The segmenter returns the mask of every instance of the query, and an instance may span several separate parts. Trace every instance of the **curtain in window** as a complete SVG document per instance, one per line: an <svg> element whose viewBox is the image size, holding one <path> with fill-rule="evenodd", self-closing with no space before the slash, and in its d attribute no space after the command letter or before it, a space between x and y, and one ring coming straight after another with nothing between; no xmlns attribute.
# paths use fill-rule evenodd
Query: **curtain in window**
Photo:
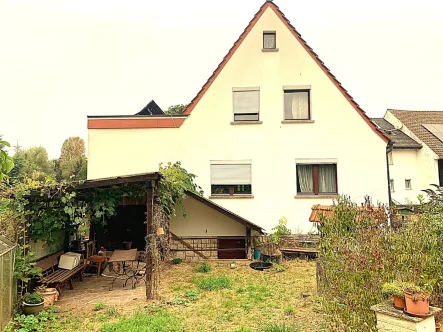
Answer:
<svg viewBox="0 0 443 332"><path fill-rule="evenodd" d="M310 193L314 192L313 183L313 166L311 165L297 165L298 185L299 183L300 192L305 192Z"/></svg>
<svg viewBox="0 0 443 332"><path fill-rule="evenodd" d="M291 120L292 119L309 119L309 102L308 93L310 92L304 91L299 91L295 92L284 92L285 119Z"/></svg>
<svg viewBox="0 0 443 332"><path fill-rule="evenodd" d="M275 49L276 47L276 34L266 33L263 36L263 48L266 49Z"/></svg>
<svg viewBox="0 0 443 332"><path fill-rule="evenodd" d="M319 192L322 193L334 193L337 191L336 186L336 166L334 165L319 165Z"/></svg>

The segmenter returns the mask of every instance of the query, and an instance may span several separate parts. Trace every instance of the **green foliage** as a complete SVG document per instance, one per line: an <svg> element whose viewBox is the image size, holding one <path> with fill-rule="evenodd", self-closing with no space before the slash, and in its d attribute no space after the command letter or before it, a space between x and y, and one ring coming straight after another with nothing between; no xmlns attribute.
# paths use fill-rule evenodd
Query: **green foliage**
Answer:
<svg viewBox="0 0 443 332"><path fill-rule="evenodd" d="M413 289L417 288L411 283L402 282L398 281L394 281L392 282L388 282L383 284L382 286L381 293L387 297L396 296L404 298L404 291L407 289Z"/></svg>
<svg viewBox="0 0 443 332"><path fill-rule="evenodd" d="M288 316L290 316L294 314L294 309L291 307L286 307L284 310L284 314Z"/></svg>
<svg viewBox="0 0 443 332"><path fill-rule="evenodd" d="M23 298L23 302L27 303L28 304L39 304L43 302L43 295L38 293L27 293Z"/></svg>
<svg viewBox="0 0 443 332"><path fill-rule="evenodd" d="M4 145L5 146L10 147L10 145L7 141L0 140L0 146L2 146L2 148L0 148L0 183L3 179L5 174L9 173L14 167L14 162L12 157L8 156L7 152L3 150Z"/></svg>
<svg viewBox="0 0 443 332"><path fill-rule="evenodd" d="M175 315L162 310L152 314L142 312L138 312L133 316L129 318L124 318L118 321L119 322L105 324L100 330L102 332L118 332L122 331L129 332L180 332L183 330L181 322Z"/></svg>
<svg viewBox="0 0 443 332"><path fill-rule="evenodd" d="M297 330L294 325L290 324L282 323L273 323L266 325L264 328L260 329L260 331L265 332L293 332L297 331Z"/></svg>
<svg viewBox="0 0 443 332"><path fill-rule="evenodd" d="M183 260L182 258L175 258L173 259L172 259L171 263L175 265L181 264Z"/></svg>
<svg viewBox="0 0 443 332"><path fill-rule="evenodd" d="M231 288L231 282L229 278L225 275L210 275L212 276L208 276L196 279L194 281L198 288L205 290L212 291Z"/></svg>
<svg viewBox="0 0 443 332"><path fill-rule="evenodd" d="M59 165L61 178L67 180L73 179L78 180L86 180L86 173L87 163L85 153L86 150L84 140L79 137L70 137L64 141L61 150L60 160Z"/></svg>
<svg viewBox="0 0 443 332"><path fill-rule="evenodd" d="M173 105L168 108L165 112L165 114L170 115L177 115L182 114L184 110L185 110L188 105L178 104L177 105Z"/></svg>
<svg viewBox="0 0 443 332"><path fill-rule="evenodd" d="M287 235L291 234L291 232L289 228L287 228L287 224L288 222L286 218L285 217L281 217L278 223L278 225L273 228L272 229L273 232L270 234L272 242L275 244L279 244L280 240L280 237L283 235Z"/></svg>
<svg viewBox="0 0 443 332"><path fill-rule="evenodd" d="M157 194L157 198L165 213L170 217L176 216L176 207L179 207L184 217L187 217L183 205L183 201L186 197L186 190L202 195L203 193L200 187L195 184L194 181L196 177L194 174L188 172L181 166L181 162L177 162L173 164L169 163L164 167L161 163L159 166L159 171L162 177L159 183Z"/></svg>
<svg viewBox="0 0 443 332"><path fill-rule="evenodd" d="M104 309L105 307L105 303L103 302L99 302L95 304L94 307L94 311L98 311Z"/></svg>
<svg viewBox="0 0 443 332"><path fill-rule="evenodd" d="M16 315L13 321L6 327L5 332L13 332L11 331L20 332L40 332L47 331L50 326L55 323L58 318L57 312L58 312L56 308L52 308L47 310L41 311L38 316L30 315Z"/></svg>
<svg viewBox="0 0 443 332"><path fill-rule="evenodd" d="M322 291L322 304L329 318L333 330L355 331L372 331L376 325L375 317L369 307L383 300L382 288L384 283L399 280L418 286L422 289L433 289L433 303L442 305L443 291L439 285L443 285L443 253L440 248L443 238L442 226L443 214L443 201L435 198L420 207L423 214L410 216L409 220L398 228L391 228L384 208L358 207L345 197L341 197L333 208L333 215L323 216L321 226L321 251L319 261L320 287ZM386 286L385 292L400 292Z"/></svg>
<svg viewBox="0 0 443 332"><path fill-rule="evenodd" d="M33 277L41 276L42 272L41 269L35 266L37 264L32 261L35 259L35 255L31 252L25 255L24 252L29 246L28 245L19 246L16 250L16 253L14 267L14 277L23 282L26 283Z"/></svg>
<svg viewBox="0 0 443 332"><path fill-rule="evenodd" d="M20 149L15 153L13 157L15 161L16 166L10 175L13 182L23 182L25 178L30 178L42 181L44 181L46 177L54 177L55 174L52 166L52 162L48 158L48 154L45 148L40 146L41 147L31 147L27 149Z"/></svg>
<svg viewBox="0 0 443 332"><path fill-rule="evenodd" d="M196 272L205 273L207 273L211 271L212 269L208 262L201 262L196 268Z"/></svg>
<svg viewBox="0 0 443 332"><path fill-rule="evenodd" d="M184 297L189 300L192 301L194 301L198 299L200 295L199 295L198 291L194 290L188 290L184 293Z"/></svg>

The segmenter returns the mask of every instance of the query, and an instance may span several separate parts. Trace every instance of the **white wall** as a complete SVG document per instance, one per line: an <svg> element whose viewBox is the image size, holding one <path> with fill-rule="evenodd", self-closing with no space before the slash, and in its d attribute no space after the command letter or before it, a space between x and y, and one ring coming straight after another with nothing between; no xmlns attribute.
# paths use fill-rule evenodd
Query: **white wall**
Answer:
<svg viewBox="0 0 443 332"><path fill-rule="evenodd" d="M295 158L338 158L338 188L340 193L347 194L360 203L366 194L372 196L374 201L387 202L388 192L387 185L386 144L365 122L271 9L267 10L181 127L161 129L99 129L89 130L88 179L158 170L158 162L181 161L186 169L198 176L197 181L208 197L210 193L210 160L252 160L252 190L254 198L246 199L217 199L216 203L269 230L276 225L281 216L286 216L293 231L309 231L312 225L307 221L313 204L331 204L333 199L295 199L296 191ZM312 113L313 123L282 124L283 114L283 85L311 85ZM233 125L232 87L251 87L260 86L260 125ZM276 30L278 52L262 52L262 34L263 30Z"/></svg>
<svg viewBox="0 0 443 332"><path fill-rule="evenodd" d="M426 198L426 194L422 192L422 190L431 188L431 184L439 184L438 169L438 156L411 131L404 125L391 113L387 112L384 118L395 127L398 128L423 146L420 150L393 150L393 163L395 164L390 166L390 177L394 179L395 185L395 191L392 195L393 198L401 203L411 203L418 204L417 196L421 194ZM412 178L412 190L405 190L405 179Z"/></svg>
<svg viewBox="0 0 443 332"><path fill-rule="evenodd" d="M236 221L209 207L195 199L188 197L184 202L184 206L186 213L186 218L178 211L177 216L171 219L171 232L178 236L246 236L246 227Z"/></svg>

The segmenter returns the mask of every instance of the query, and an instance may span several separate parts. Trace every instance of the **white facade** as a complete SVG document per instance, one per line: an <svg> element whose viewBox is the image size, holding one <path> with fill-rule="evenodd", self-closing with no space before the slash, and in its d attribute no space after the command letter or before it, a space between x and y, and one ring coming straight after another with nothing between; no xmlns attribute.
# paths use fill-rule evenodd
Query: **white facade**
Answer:
<svg viewBox="0 0 443 332"><path fill-rule="evenodd" d="M394 182L394 189L392 192L392 198L396 201L402 204L419 204L418 196L421 195L426 199L426 195L422 190L432 188L431 184L439 184L438 165L438 155L431 149L410 130L395 117L392 113L388 111L384 118L396 128L400 130L420 144L422 144L422 148L418 150L414 149L394 149L392 153L392 165L390 165L390 177ZM406 184L406 180L411 180L411 189L407 188Z"/></svg>
<svg viewBox="0 0 443 332"><path fill-rule="evenodd" d="M238 196L210 197L217 203L269 231L283 215L288 219L290 228L296 232L306 232L312 229L308 219L313 204L331 204L336 195L319 195L303 196L297 193L296 163L336 163L338 192L349 195L357 202L363 202L365 194L371 196L374 202L388 202L386 150L387 141L372 128L320 66L279 16L271 2L262 7L261 16L235 51L230 53L230 57L194 106L192 112L182 125L175 128L136 128L91 129L97 123L106 119L89 118L88 179L132 174L158 170L158 163L181 161L186 170L197 175L197 182L203 189L206 198L211 195L211 161L251 161L252 196ZM259 121L252 124L233 124L233 91L237 88L259 88ZM284 88L310 89L311 99L311 117L310 121L284 122ZM263 31L276 31L278 52L263 52Z"/></svg>

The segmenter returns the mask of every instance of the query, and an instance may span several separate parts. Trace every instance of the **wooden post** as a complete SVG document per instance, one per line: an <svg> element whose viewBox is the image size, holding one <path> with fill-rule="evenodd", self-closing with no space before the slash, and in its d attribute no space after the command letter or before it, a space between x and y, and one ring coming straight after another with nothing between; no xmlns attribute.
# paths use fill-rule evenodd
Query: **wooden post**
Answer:
<svg viewBox="0 0 443 332"><path fill-rule="evenodd" d="M246 243L246 258L248 259L252 259L251 252L251 228L248 227L246 230L246 238L247 236Z"/></svg>
<svg viewBox="0 0 443 332"><path fill-rule="evenodd" d="M147 188L147 224L146 247L146 296L147 300L153 299L153 269L152 250L150 249L151 243L151 235L153 232L153 206L154 194L153 196L154 185L152 182Z"/></svg>

